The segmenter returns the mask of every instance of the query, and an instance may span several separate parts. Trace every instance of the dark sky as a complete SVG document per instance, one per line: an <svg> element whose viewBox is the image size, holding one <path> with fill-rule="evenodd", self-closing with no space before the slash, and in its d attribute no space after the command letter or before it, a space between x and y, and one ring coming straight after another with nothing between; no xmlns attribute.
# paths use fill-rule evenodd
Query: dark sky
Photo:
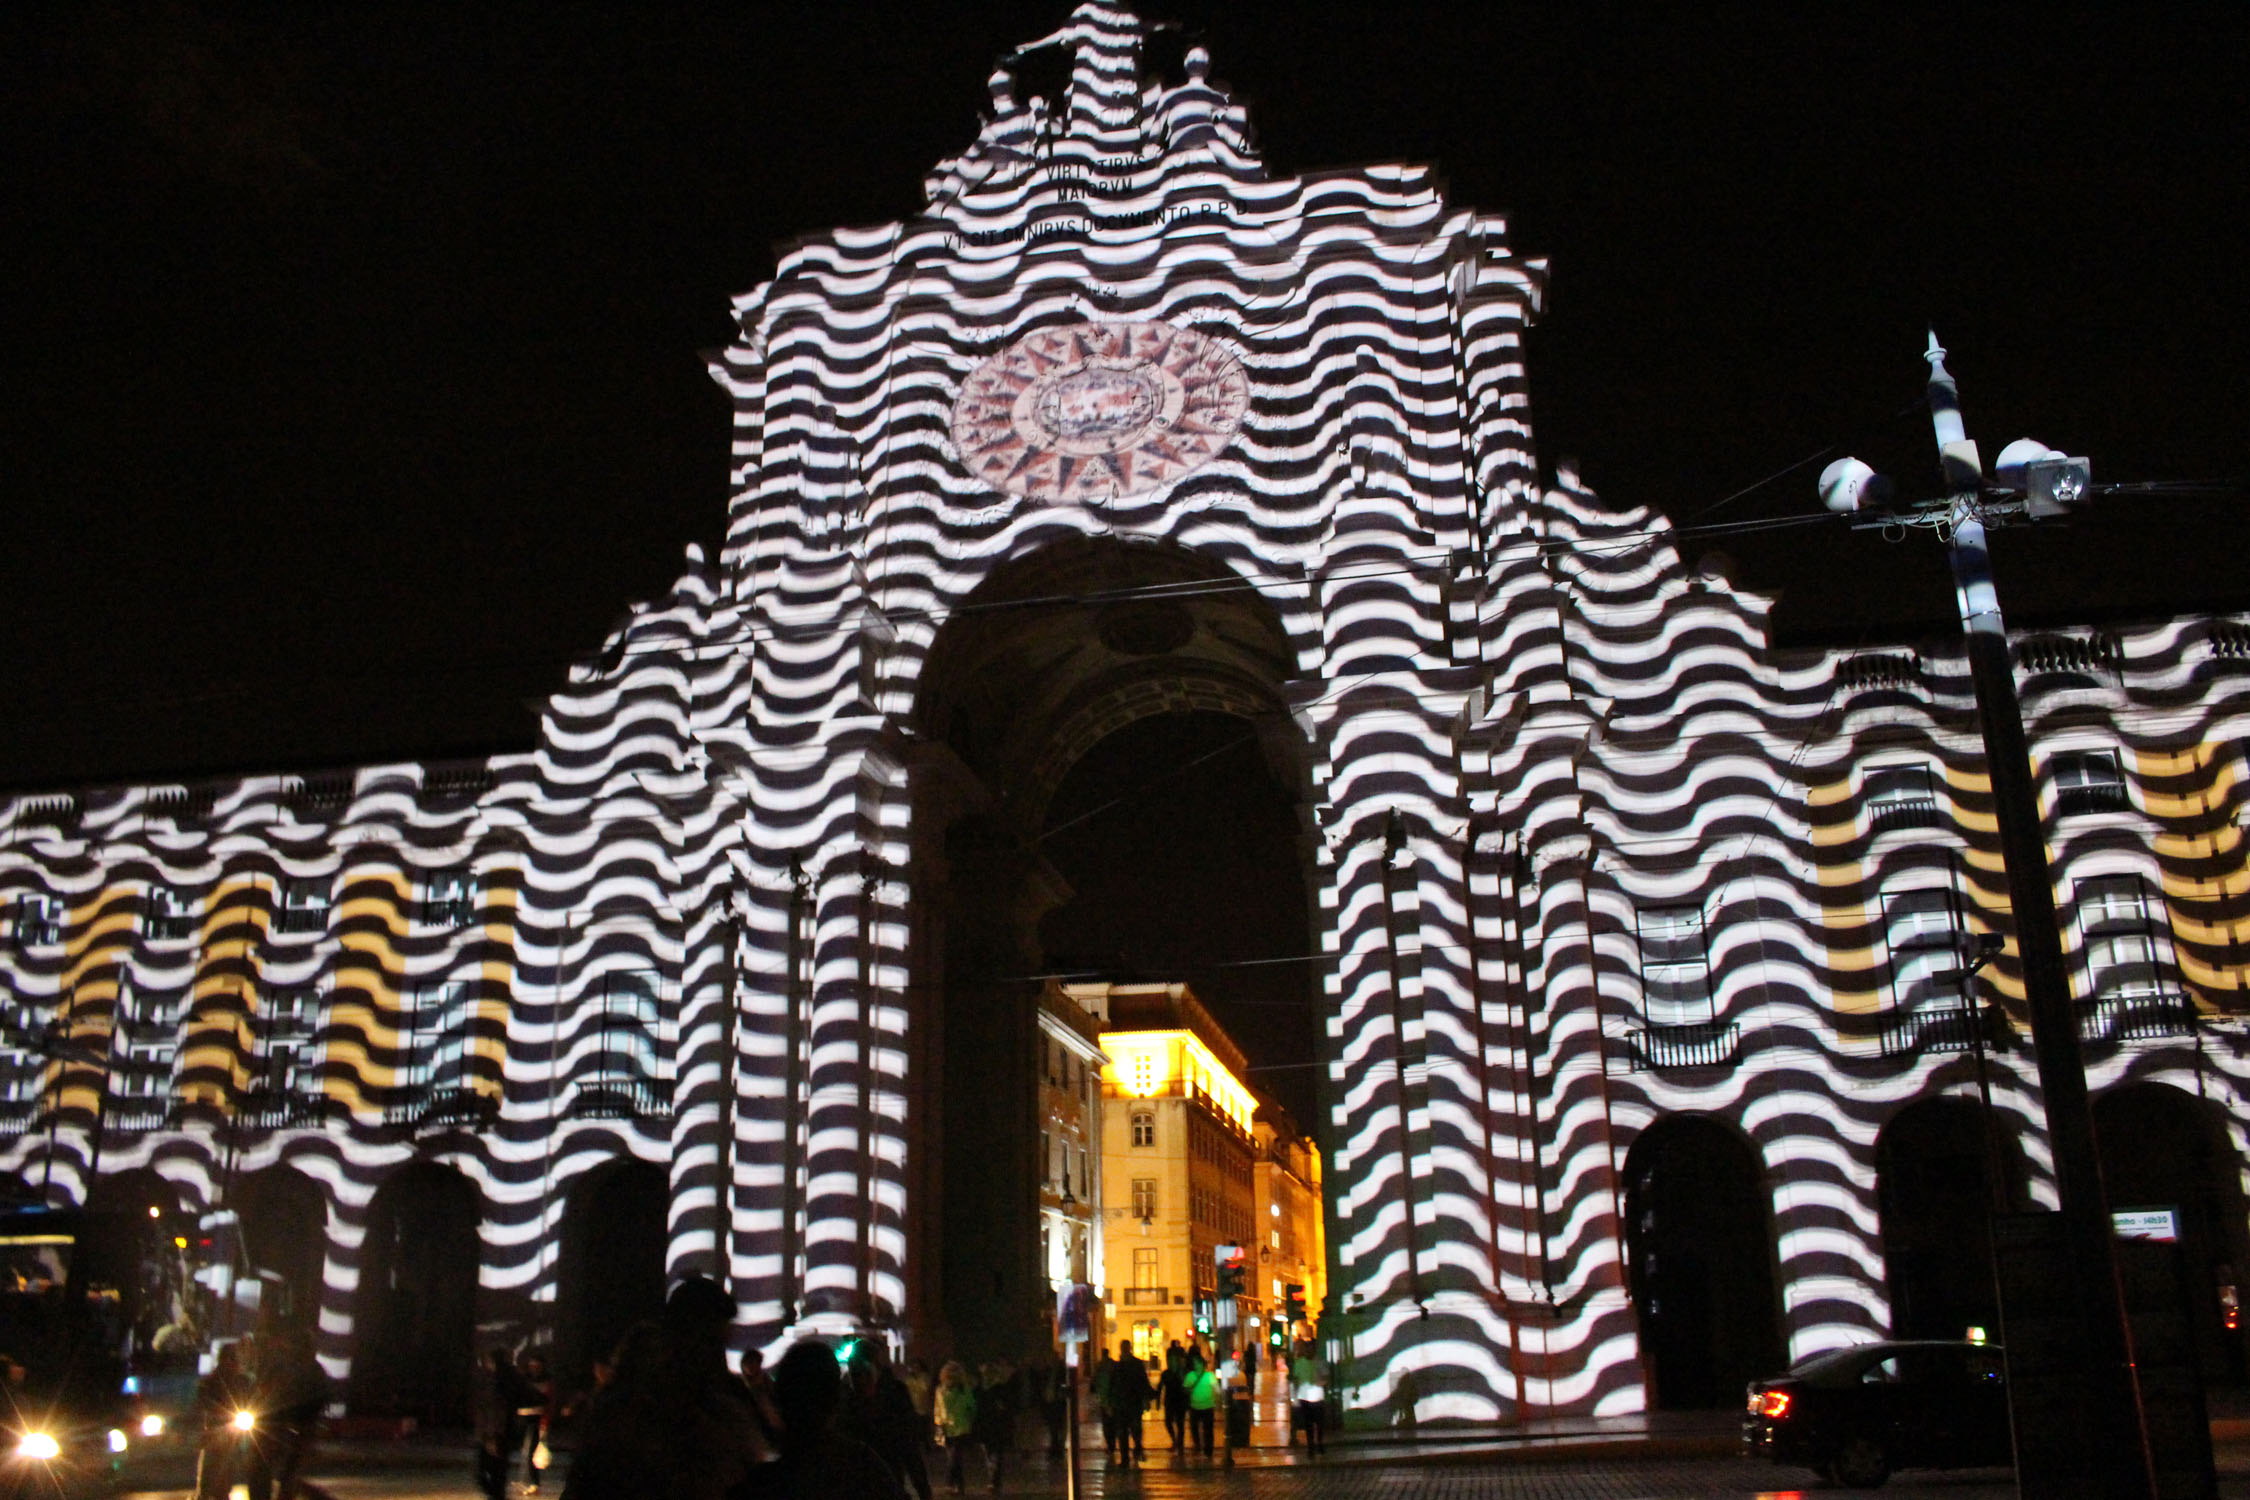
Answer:
<svg viewBox="0 0 2250 1500"><path fill-rule="evenodd" d="M925 167L970 140L993 57L1059 23L1067 6L256 5L16 4L0 12L0 352L9 399L0 405L1 786L338 762L524 745L536 699L631 601L666 584L688 539L715 539L724 506L725 410L696 353L728 338L727 298L770 273L773 243L794 233L911 214ZM1712 17L1701 7L1180 2L1165 11L1203 36L1281 170L1402 157L1437 162L1458 200L1511 214L1516 245L1554 260L1553 311L1533 336L1533 399L1543 462L1570 454L1605 495L1690 518L1723 496L1836 442L1929 485L1918 348L1936 322L1987 454L2023 431L2094 458L2098 479L2234 479L2248 471L2243 236L2250 183L2244 11L2134 7L2054 16L1821 6ZM2112 502L2070 533L2001 539L2003 593L2020 619L2249 601L2242 500ZM1845 639L1948 624L1943 564L1933 548L1836 531L1727 542L1751 585L1781 591L1785 639ZM1705 519L1797 513L1813 506L1809 467Z"/></svg>

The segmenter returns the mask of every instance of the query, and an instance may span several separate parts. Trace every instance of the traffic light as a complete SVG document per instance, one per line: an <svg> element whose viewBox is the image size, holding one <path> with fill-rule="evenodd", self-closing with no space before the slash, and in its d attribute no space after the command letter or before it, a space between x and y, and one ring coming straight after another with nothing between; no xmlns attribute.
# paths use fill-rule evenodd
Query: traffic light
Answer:
<svg viewBox="0 0 2250 1500"><path fill-rule="evenodd" d="M1221 1245L1214 1248L1217 1270L1216 1300L1223 1303L1242 1297L1245 1289L1246 1259L1242 1247L1235 1245Z"/></svg>
<svg viewBox="0 0 2250 1500"><path fill-rule="evenodd" d="M1292 1324L1307 1317L1307 1309L1304 1285L1299 1283L1289 1283L1284 1285L1286 1318Z"/></svg>

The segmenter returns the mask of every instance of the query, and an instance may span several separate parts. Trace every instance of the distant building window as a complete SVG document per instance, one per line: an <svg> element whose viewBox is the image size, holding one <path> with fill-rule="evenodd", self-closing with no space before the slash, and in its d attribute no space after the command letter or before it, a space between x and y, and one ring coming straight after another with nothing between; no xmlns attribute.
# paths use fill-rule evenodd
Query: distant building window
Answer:
<svg viewBox="0 0 2250 1500"><path fill-rule="evenodd" d="M1157 1210L1157 1180L1148 1178L1137 1178L1132 1181L1132 1213L1135 1218L1148 1219L1155 1217Z"/></svg>
<svg viewBox="0 0 2250 1500"><path fill-rule="evenodd" d="M1935 792L1930 766L1922 763L1870 767L1865 779L1864 798L1869 811L1871 832L1879 834L1898 830L1942 827L1947 820Z"/></svg>
<svg viewBox="0 0 2250 1500"><path fill-rule="evenodd" d="M280 908L277 921L278 931L285 933L321 933L327 929L331 899L331 883L327 877L288 877L282 881Z"/></svg>
<svg viewBox="0 0 2250 1500"><path fill-rule="evenodd" d="M468 925L473 917L477 891L476 879L466 867L433 873L425 884L422 916L425 923L433 927L456 928Z"/></svg>
<svg viewBox="0 0 2250 1500"><path fill-rule="evenodd" d="M2065 815L2128 810L2130 805L2116 752L2111 750L2064 752L2053 757L2051 763L2056 815Z"/></svg>
<svg viewBox="0 0 2250 1500"><path fill-rule="evenodd" d="M66 904L58 897L31 894L18 897L13 908L12 935L14 945L19 951L42 947L51 947L61 943L67 916Z"/></svg>
<svg viewBox="0 0 2250 1500"><path fill-rule="evenodd" d="M1154 1057L1145 1052L1135 1056L1132 1067L1133 1087L1135 1092L1147 1094L1154 1086Z"/></svg>
<svg viewBox="0 0 2250 1500"><path fill-rule="evenodd" d="M2076 913L2083 939L2087 981L2091 997L2100 1000L2132 1000L2164 993L2170 986L2169 940L2145 882L2138 875L2124 874L2079 881L2074 890Z"/></svg>
<svg viewBox="0 0 2250 1500"><path fill-rule="evenodd" d="M1642 908L1638 914L1638 932L1642 963L1641 975L1646 1019L1655 1025L1691 1025L1712 1021L1714 1014L1710 989L1705 921L1699 907L1681 905Z"/></svg>
<svg viewBox="0 0 2250 1500"><path fill-rule="evenodd" d="M145 894L143 928L148 939L160 941L174 941L192 938L195 934L196 924L192 901L183 893L169 886L152 885Z"/></svg>
<svg viewBox="0 0 2250 1500"><path fill-rule="evenodd" d="M1886 889L1882 896L1885 939L1889 954L1892 1004L1901 1011L1965 1004L1964 964L1968 936L1955 892L1946 886L1914 889Z"/></svg>
<svg viewBox="0 0 2250 1500"><path fill-rule="evenodd" d="M1137 1289L1151 1289L1157 1287L1158 1264L1159 1251L1154 1247L1135 1247L1133 1254L1133 1286Z"/></svg>
<svg viewBox="0 0 2250 1500"><path fill-rule="evenodd" d="M271 989L266 996L254 1090L276 1099L292 1099L320 1093L320 1048L316 1039L322 1001L319 992L309 986Z"/></svg>
<svg viewBox="0 0 2250 1500"><path fill-rule="evenodd" d="M1138 1111L1131 1116L1131 1145L1136 1148L1151 1147L1155 1146L1155 1121L1153 1113L1145 1111Z"/></svg>

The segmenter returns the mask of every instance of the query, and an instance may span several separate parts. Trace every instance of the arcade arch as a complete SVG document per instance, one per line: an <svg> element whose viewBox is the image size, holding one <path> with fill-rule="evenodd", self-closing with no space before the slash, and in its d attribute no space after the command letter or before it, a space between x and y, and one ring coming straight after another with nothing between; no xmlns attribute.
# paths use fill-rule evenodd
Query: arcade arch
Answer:
<svg viewBox="0 0 2250 1500"><path fill-rule="evenodd" d="M466 1417L474 1355L475 1301L478 1281L480 1202L476 1186L459 1170L433 1161L417 1161L398 1168L380 1184L369 1204L354 1309L355 1350L347 1399L354 1412L387 1416L411 1416L428 1426L458 1426Z"/></svg>
<svg viewBox="0 0 2250 1500"><path fill-rule="evenodd" d="M1626 1247L1632 1295L1654 1407L1670 1410L1724 1408L1738 1403L1746 1382L1780 1367L1784 1354L1776 1288L1771 1207L1758 1158L1747 1140L1707 1116L1675 1115L1660 1119L1641 1132L1628 1153L1625 1166Z"/></svg>
<svg viewBox="0 0 2250 1500"><path fill-rule="evenodd" d="M1061 968L1108 977L1181 978L1182 951L1149 942L1148 924L1132 921L1167 875L1145 851L1195 847L1210 831L1184 812L1179 773L1232 777L1245 791L1231 803L1265 809L1281 837L1257 872L1283 884L1295 919L1288 952L1310 951L1308 866L1293 810L1306 800L1306 754L1285 702L1298 655L1274 607L1229 569L1177 546L1072 537L998 567L941 628L921 671L909 772L913 807L914 1035L925 1040L915 1070L940 1086L917 1096L925 1114L910 1164L911 1243L940 1248L910 1267L910 1315L926 1345L982 1358L1045 1349L1052 1301L1037 1256L1035 1035L1040 976ZM1104 861L1084 855L1099 818L1127 802L1126 827L1142 857ZM1099 869L1099 899L1078 903L1073 878L1092 887ZM1310 1033L1310 969L1296 973Z"/></svg>
<svg viewBox="0 0 2250 1500"><path fill-rule="evenodd" d="M1958 1339L1967 1327L2000 1328L1990 1238L1992 1216L2021 1202L2023 1170L2017 1151L1986 1125L1984 1108L1972 1099L1948 1097L1922 1100L1898 1112L1885 1125L1876 1142L1878 1197L1893 1337Z"/></svg>
<svg viewBox="0 0 2250 1500"><path fill-rule="evenodd" d="M594 1360L606 1357L634 1322L661 1314L665 1293L669 1183L664 1168L636 1159L609 1162L582 1175L568 1193L561 1228L557 1280L553 1375L569 1389L586 1387Z"/></svg>

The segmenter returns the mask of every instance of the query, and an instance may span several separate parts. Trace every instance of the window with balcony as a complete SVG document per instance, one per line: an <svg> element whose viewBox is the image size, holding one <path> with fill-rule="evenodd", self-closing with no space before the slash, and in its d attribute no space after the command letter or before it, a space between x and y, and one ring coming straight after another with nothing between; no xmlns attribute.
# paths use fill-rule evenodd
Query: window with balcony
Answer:
<svg viewBox="0 0 2250 1500"><path fill-rule="evenodd" d="M14 1134L26 1129L38 1109L44 1085L44 1061L31 1048L43 1029L39 1017L19 1001L0 1005L0 1134Z"/></svg>
<svg viewBox="0 0 2250 1500"><path fill-rule="evenodd" d="M1135 1247L1133 1254L1133 1286L1137 1288L1153 1288L1158 1285L1159 1251L1154 1247Z"/></svg>
<svg viewBox="0 0 2250 1500"><path fill-rule="evenodd" d="M425 883L422 916L427 925L440 928L457 928L469 925L473 918L477 894L477 883L473 872L464 867L432 874Z"/></svg>
<svg viewBox="0 0 2250 1500"><path fill-rule="evenodd" d="M660 975L646 970L613 971L602 975L591 1021L595 1053L580 1082L576 1107L579 1113L624 1118L652 1118L670 1113L670 1088L664 1070L663 1022Z"/></svg>
<svg viewBox="0 0 2250 1500"><path fill-rule="evenodd" d="M2054 789L2054 810L2057 815L2129 811L2130 802L2116 751L2111 750L2061 752L2050 759L2050 772Z"/></svg>
<svg viewBox="0 0 2250 1500"><path fill-rule="evenodd" d="M2079 1003L2079 1029L2083 1039L2108 1041L2190 1034L2193 1026L2192 1006L2177 984L2168 925L2158 899L2145 880L2134 873L2082 879L2073 888L2073 909L2079 929L2086 995Z"/></svg>
<svg viewBox="0 0 2250 1500"><path fill-rule="evenodd" d="M1870 832L1880 834L1902 830L1940 828L1948 821L1937 795L1931 768L1923 762L1869 768L1864 783L1864 800L1869 812Z"/></svg>
<svg viewBox="0 0 2250 1500"><path fill-rule="evenodd" d="M389 1113L391 1123L411 1123L480 1113L482 1103L475 1089L473 1071L473 1014L468 983L456 980L425 986L405 998L399 1020L397 1084Z"/></svg>
<svg viewBox="0 0 2250 1500"><path fill-rule="evenodd" d="M1911 876L1887 883L1881 894L1884 940L1887 957L1890 1012L1881 1047L1887 1056L1930 1050L1964 1050L1974 1045L1974 1005L1966 970L1971 942L1959 896L1951 884L1929 884L1926 875L1917 884Z"/></svg>
<svg viewBox="0 0 2250 1500"><path fill-rule="evenodd" d="M62 898L35 894L18 896L14 904L11 923L11 935L14 946L20 952L60 945L67 920L67 908Z"/></svg>
<svg viewBox="0 0 2250 1500"><path fill-rule="evenodd" d="M195 937L196 923L193 901L184 893L170 886L152 885L146 891L144 900L143 931L148 938L155 941L177 941Z"/></svg>
<svg viewBox="0 0 2250 1500"><path fill-rule="evenodd" d="M318 1123L323 1116L322 1048L318 1036L322 1002L318 991L310 987L287 987L268 990L258 1022L257 1048L242 1108L246 1123L265 1128Z"/></svg>
<svg viewBox="0 0 2250 1500"><path fill-rule="evenodd" d="M1154 1113L1147 1111L1135 1111L1130 1118L1131 1145L1136 1148L1149 1148L1154 1146L1156 1131Z"/></svg>
<svg viewBox="0 0 2250 1500"><path fill-rule="evenodd" d="M105 1117L111 1129L144 1130L160 1128L168 1118L174 1087L181 1009L179 994L140 992L126 985L120 989L111 1041Z"/></svg>
<svg viewBox="0 0 2250 1500"><path fill-rule="evenodd" d="M282 880L276 930L285 934L318 934L327 930L331 901L331 881L324 877L289 877Z"/></svg>
<svg viewBox="0 0 2250 1500"><path fill-rule="evenodd" d="M1706 924L1700 906L1668 905L1640 908L1636 921L1641 961L1642 1025L1629 1035L1633 1067L1662 1069L1724 1066L1734 1060L1740 1029L1717 1019L1709 971Z"/></svg>
<svg viewBox="0 0 2250 1500"><path fill-rule="evenodd" d="M1132 1213L1134 1217L1145 1220L1153 1219L1157 1212L1157 1179L1139 1178L1132 1181Z"/></svg>
<svg viewBox="0 0 2250 1500"><path fill-rule="evenodd" d="M1682 905L1645 907L1637 913L1644 1014L1655 1025L1692 1025L1713 1020L1704 917L1699 907Z"/></svg>

